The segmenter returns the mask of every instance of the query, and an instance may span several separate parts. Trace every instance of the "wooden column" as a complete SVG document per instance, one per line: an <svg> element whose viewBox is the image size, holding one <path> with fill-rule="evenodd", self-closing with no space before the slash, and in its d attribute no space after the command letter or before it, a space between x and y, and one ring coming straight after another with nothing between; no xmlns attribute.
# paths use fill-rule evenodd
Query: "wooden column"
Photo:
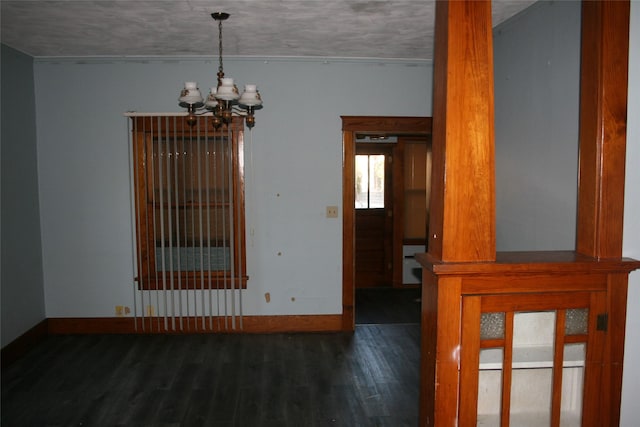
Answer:
<svg viewBox="0 0 640 427"><path fill-rule="evenodd" d="M495 235L495 174L492 21L490 0L467 1L436 1L433 135L432 144L432 184L431 188L428 257L437 262L491 262L496 260ZM428 268L423 268L423 285L420 426L440 426L451 425L458 415L459 360L461 320L461 279L457 277L440 277Z"/></svg>
<svg viewBox="0 0 640 427"><path fill-rule="evenodd" d="M629 1L583 1L581 78L579 182L578 203L577 248L579 253L597 258L615 258L622 256L622 247L626 138L629 13Z"/></svg>
<svg viewBox="0 0 640 427"><path fill-rule="evenodd" d="M598 259L620 258L622 254L625 170L629 31L629 1L584 1L582 7L581 95L580 114L580 143L577 236L576 251ZM628 280L625 274L621 274L609 279L606 310L609 314L609 325L603 360L601 399L599 405L602 409L601 425L615 426L619 424L623 368Z"/></svg>
<svg viewBox="0 0 640 427"><path fill-rule="evenodd" d="M431 256L448 262L473 261L495 261L495 179L493 65L491 0L473 1L436 1L434 80L433 147L432 191L430 200L429 251Z"/></svg>

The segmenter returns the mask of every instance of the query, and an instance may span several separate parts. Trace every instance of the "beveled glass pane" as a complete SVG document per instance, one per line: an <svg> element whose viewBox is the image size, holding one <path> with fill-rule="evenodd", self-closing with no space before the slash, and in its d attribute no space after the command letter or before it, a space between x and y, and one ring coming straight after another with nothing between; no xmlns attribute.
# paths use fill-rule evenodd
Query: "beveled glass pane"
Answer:
<svg viewBox="0 0 640 427"><path fill-rule="evenodd" d="M575 344L566 344L564 348L564 354L562 384L561 415L561 426L566 427L579 427L581 424L582 404L584 380L584 365L586 353L586 343L577 343Z"/></svg>
<svg viewBox="0 0 640 427"><path fill-rule="evenodd" d="M476 425L486 427L500 426L502 382L503 348L480 349L480 366L478 388L478 402L477 411L478 421Z"/></svg>
<svg viewBox="0 0 640 427"><path fill-rule="evenodd" d="M491 312L487 313L481 313L480 340L495 339L500 339L504 338L505 322L505 312L496 312L492 313Z"/></svg>
<svg viewBox="0 0 640 427"><path fill-rule="evenodd" d="M565 331L565 335L579 335L588 333L588 322L589 312L588 308L581 308L577 309L570 309L566 310Z"/></svg>

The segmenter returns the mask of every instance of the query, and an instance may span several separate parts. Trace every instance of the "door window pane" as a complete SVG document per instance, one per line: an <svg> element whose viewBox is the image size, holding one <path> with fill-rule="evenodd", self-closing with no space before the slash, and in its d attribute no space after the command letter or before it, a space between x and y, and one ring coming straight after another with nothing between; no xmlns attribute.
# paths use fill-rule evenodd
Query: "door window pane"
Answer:
<svg viewBox="0 0 640 427"><path fill-rule="evenodd" d="M385 186L385 155L356 155L355 170L355 191L356 195L355 200L355 205L356 209L362 209L385 208L384 200L385 196L384 190Z"/></svg>

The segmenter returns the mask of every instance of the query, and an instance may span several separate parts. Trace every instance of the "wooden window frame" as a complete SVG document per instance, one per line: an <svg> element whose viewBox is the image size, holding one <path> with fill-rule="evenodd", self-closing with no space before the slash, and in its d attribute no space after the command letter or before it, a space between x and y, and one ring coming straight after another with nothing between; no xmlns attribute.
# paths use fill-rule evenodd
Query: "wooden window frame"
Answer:
<svg viewBox="0 0 640 427"><path fill-rule="evenodd" d="M219 129L214 129L207 116L198 117L197 123L192 127L188 125L184 115L173 115L169 116L133 116L131 134L133 155L132 159L135 209L136 256L138 288L142 290L213 289L246 289L248 278L246 271L246 251L244 179L244 122L242 117L234 117L231 123L224 125ZM171 137L196 139L207 138L227 138L231 143L232 216L235 220L233 227L233 238L229 240L229 247L232 258L229 270L171 271L159 271L156 267L155 235L148 220L154 214L149 211L160 202L149 199L150 190L147 166L150 154L146 147L160 134ZM221 201L217 206L229 205ZM197 203L195 207L200 207L203 203Z"/></svg>

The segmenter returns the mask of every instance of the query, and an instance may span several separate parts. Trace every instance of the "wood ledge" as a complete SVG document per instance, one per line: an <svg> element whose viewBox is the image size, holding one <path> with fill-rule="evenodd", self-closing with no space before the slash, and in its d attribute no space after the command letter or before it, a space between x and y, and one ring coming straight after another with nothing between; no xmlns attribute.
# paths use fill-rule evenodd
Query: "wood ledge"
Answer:
<svg viewBox="0 0 640 427"><path fill-rule="evenodd" d="M468 262L448 262L440 260L427 253L416 254L415 259L426 269L437 275L488 275L511 274L552 274L591 273L627 273L640 268L640 261L629 258L615 258L599 259L580 254L574 251L524 251L520 252L496 252L496 261Z"/></svg>

